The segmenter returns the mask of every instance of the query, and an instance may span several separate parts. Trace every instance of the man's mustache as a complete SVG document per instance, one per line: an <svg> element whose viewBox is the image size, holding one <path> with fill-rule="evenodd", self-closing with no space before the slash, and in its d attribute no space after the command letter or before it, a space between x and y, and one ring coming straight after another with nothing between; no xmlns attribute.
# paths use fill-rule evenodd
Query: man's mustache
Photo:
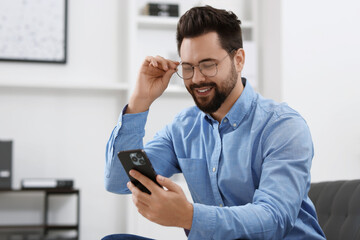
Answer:
<svg viewBox="0 0 360 240"><path fill-rule="evenodd" d="M189 86L191 90L194 90L196 88L211 87L215 87L218 86L214 83L212 82L210 83L194 84L193 84Z"/></svg>

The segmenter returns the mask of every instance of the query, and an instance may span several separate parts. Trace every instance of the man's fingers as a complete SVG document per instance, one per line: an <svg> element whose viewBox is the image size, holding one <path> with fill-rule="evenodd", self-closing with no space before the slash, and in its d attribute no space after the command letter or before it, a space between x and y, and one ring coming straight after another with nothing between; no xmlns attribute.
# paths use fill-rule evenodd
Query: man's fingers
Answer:
<svg viewBox="0 0 360 240"><path fill-rule="evenodd" d="M172 70L168 70L164 75L164 77L170 79L172 75L176 72L174 69L170 69Z"/></svg>
<svg viewBox="0 0 360 240"><path fill-rule="evenodd" d="M139 208L144 209L149 207L148 203L144 202L142 199L137 197L133 194L132 196L132 200L135 206L139 209Z"/></svg>
<svg viewBox="0 0 360 240"><path fill-rule="evenodd" d="M127 185L133 196L133 200L136 206L138 202L140 202L146 205L150 200L150 195L146 193L143 192L139 189L133 184L130 182L129 181Z"/></svg>
<svg viewBox="0 0 360 240"><path fill-rule="evenodd" d="M145 59L146 62L150 65L157 68L161 69L165 71L167 71L170 69L176 69L176 68L179 63L171 60L166 59L160 56L152 57L154 56L147 56Z"/></svg>
<svg viewBox="0 0 360 240"><path fill-rule="evenodd" d="M176 61L169 60L169 63L170 69L174 69L175 70L180 63Z"/></svg>
<svg viewBox="0 0 360 240"><path fill-rule="evenodd" d="M157 62L161 64L163 70L167 71L169 69L168 62L166 59L160 56L156 56L155 58Z"/></svg>
<svg viewBox="0 0 360 240"><path fill-rule="evenodd" d="M157 191L161 188L150 179L139 172L135 170L130 170L130 175L136 179L141 183L151 192Z"/></svg>
<svg viewBox="0 0 360 240"><path fill-rule="evenodd" d="M150 196L147 194L142 192L135 186L130 182L128 184L129 189L131 189L132 193L132 200L134 204L137 208L139 212L142 211L144 211L149 208L149 204L148 206L149 200L145 200Z"/></svg>
<svg viewBox="0 0 360 240"><path fill-rule="evenodd" d="M157 180L161 186L165 187L169 190L174 192L178 192L182 191L181 187L179 186L170 179L162 176L161 175L157 175Z"/></svg>

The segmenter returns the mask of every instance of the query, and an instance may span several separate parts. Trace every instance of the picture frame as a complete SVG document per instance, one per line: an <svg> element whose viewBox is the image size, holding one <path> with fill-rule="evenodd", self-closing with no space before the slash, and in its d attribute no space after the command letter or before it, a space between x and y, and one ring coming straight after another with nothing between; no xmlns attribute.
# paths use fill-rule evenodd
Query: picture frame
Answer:
<svg viewBox="0 0 360 240"><path fill-rule="evenodd" d="M65 64L67 61L67 28L68 0L0 0L0 61L27 62L54 63Z"/></svg>

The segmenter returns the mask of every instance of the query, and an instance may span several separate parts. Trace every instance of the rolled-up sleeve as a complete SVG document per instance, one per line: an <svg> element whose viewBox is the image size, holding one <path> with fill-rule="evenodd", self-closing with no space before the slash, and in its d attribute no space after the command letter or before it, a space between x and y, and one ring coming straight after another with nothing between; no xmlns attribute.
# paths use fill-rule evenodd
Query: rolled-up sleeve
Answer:
<svg viewBox="0 0 360 240"><path fill-rule="evenodd" d="M148 114L148 111L140 113L132 114L124 114L126 106L119 117L118 123L113 130L106 146L105 161L105 186L106 190L111 192L118 193L130 193L126 185L129 180L120 162L117 157L117 154L119 151L131 149L138 149L143 148L143 138L145 134L145 126Z"/></svg>

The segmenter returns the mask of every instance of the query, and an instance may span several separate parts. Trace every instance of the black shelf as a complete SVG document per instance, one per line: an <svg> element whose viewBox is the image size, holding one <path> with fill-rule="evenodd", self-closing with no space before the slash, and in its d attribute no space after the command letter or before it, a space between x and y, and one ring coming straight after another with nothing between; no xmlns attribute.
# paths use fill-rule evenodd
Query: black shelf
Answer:
<svg viewBox="0 0 360 240"><path fill-rule="evenodd" d="M0 189L0 193L21 193L32 192L42 194L44 195L43 218L43 224L18 224L4 225L0 225L0 237L3 232L12 232L17 234L19 230L20 231L28 232L33 231L41 232L42 234L41 239L46 239L47 235L52 231L68 231L75 230L77 235L75 239L79 239L79 233L80 211L80 192L78 189L70 188L65 189L57 188L50 188L52 189L44 188L32 188L30 189ZM48 224L49 198L52 195L76 195L77 199L76 205L76 224Z"/></svg>
<svg viewBox="0 0 360 240"><path fill-rule="evenodd" d="M46 229L51 230L78 230L78 225L48 225L44 226Z"/></svg>
<svg viewBox="0 0 360 240"><path fill-rule="evenodd" d="M20 225L0 225L0 230L3 229L10 229L8 230L13 229L43 229L46 227L43 225L22 225L18 224Z"/></svg>

